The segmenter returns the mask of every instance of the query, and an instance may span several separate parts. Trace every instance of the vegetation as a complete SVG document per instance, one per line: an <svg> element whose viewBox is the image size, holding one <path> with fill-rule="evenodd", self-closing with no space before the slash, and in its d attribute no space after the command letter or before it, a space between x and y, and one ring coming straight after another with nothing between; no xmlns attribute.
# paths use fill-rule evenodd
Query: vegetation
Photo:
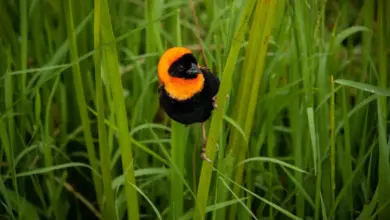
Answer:
<svg viewBox="0 0 390 220"><path fill-rule="evenodd" d="M390 2L383 0L370 1L356 0L216 0L210 1L182 0L163 1L155 0L89 0L19 0L0 2L0 219L44 219L204 219L388 219L390 215L389 110L389 79L390 21L386 12L390 12ZM214 162L208 163L200 158L202 139L200 123L186 127L169 119L159 106L158 99L157 63L160 55L168 48L177 45L186 46L192 50L202 65L207 66L220 77L222 83L217 98L218 107L207 124L208 137L207 154Z"/></svg>

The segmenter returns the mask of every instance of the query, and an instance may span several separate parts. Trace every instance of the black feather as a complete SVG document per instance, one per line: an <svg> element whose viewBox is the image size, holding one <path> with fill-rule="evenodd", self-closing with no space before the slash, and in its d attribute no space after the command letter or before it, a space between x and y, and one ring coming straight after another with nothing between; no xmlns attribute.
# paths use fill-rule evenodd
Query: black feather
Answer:
<svg viewBox="0 0 390 220"><path fill-rule="evenodd" d="M173 98L169 96L163 85L160 89L160 104L168 115L169 117L178 122L187 125L194 123L200 123L205 121L209 119L211 115L212 110L214 109L213 104L213 98L217 93L219 89L220 83L219 79L206 68L200 68L205 80L203 89L199 92L189 99L181 101Z"/></svg>

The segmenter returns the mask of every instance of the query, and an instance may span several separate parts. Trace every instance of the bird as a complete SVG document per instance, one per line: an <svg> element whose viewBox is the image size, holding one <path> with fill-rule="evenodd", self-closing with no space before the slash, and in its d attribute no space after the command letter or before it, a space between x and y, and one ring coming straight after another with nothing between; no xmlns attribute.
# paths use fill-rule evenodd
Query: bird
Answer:
<svg viewBox="0 0 390 220"><path fill-rule="evenodd" d="M199 65L197 60L190 49L178 46L167 49L161 56L158 63L158 78L159 84L158 88L159 94L159 101L160 105L168 116L175 121L186 126L196 123L201 123L202 127L202 142L201 159L212 162L206 155L206 147L207 139L205 123L211 116L212 110L217 109L216 100L216 96L219 90L220 84L219 78L211 72L209 68Z"/></svg>

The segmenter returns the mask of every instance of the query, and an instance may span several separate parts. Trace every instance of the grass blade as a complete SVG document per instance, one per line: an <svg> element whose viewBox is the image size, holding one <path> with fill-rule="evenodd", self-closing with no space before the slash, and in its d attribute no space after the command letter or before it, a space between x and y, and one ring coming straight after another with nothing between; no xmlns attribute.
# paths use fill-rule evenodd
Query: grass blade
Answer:
<svg viewBox="0 0 390 220"><path fill-rule="evenodd" d="M243 12L241 15L239 25L235 33L234 41L232 43L223 73L219 92L217 96L217 104L220 109L224 109L226 98L225 98L230 90L233 76L234 67L240 50L240 46L248 27L249 18L252 13L252 7L255 2L253 1L247 1ZM196 202L194 219L199 220L204 219L205 211L209 194L210 180L211 182L212 163L203 160L201 173L198 185L198 189ZM212 118L206 147L207 151L207 157L214 161L215 150L216 152L217 137L219 136L221 124L223 118L222 111L220 110L214 112Z"/></svg>
<svg viewBox="0 0 390 220"><path fill-rule="evenodd" d="M99 170L98 167L96 155L91 134L90 121L87 111L87 106L85 102L85 97L83 83L79 64L75 64L72 68L74 84L79 94L76 96L77 102L82 124L84 136L86 144L89 162L94 170ZM65 10L68 20L68 24L67 28L68 34L70 41L70 60L74 61L78 60L77 42L76 41L75 32L73 23L72 0L67 0L65 6ZM101 181L97 178L96 174L92 173L92 176L99 206L102 207L102 188Z"/></svg>
<svg viewBox="0 0 390 220"><path fill-rule="evenodd" d="M98 125L99 147L100 152L101 164L103 183L103 194L106 200L102 208L103 215L105 219L117 219L116 208L115 203L114 192L111 186L111 178L112 180L110 161L111 155L108 147L106 135L106 130L104 122L105 118L104 108L104 104L103 87L101 75L101 52L100 50L95 53L94 59L95 65L95 85L96 97L97 115ZM97 49L101 46L101 37L100 33L101 19L101 4L100 0L94 0L94 48Z"/></svg>
<svg viewBox="0 0 390 220"><path fill-rule="evenodd" d="M105 48L103 52L103 60L105 73L110 83L110 88L113 99L114 107L114 112L118 129L119 137L119 147L121 152L122 168L125 175L125 190L127 207L128 219L135 220L139 220L139 209L137 191L132 185L136 185L133 166L133 160L131 142L128 127L128 120L124 102L122 82L119 70L120 70L119 66L117 53L115 44ZM102 44L103 44L115 41L113 30L111 23L111 18L107 0L101 0L101 26Z"/></svg>
<svg viewBox="0 0 390 220"><path fill-rule="evenodd" d="M349 80L339 79L340 80L336 80L333 82L343 85L348 86L362 90L368 92L376 94L382 96L390 97L390 90L385 88L382 88L368 84L354 81Z"/></svg>

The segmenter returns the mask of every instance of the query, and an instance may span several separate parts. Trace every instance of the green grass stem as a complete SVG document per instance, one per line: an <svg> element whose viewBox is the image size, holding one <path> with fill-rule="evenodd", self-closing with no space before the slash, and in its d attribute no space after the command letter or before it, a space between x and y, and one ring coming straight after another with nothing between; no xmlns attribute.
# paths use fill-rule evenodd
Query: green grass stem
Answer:
<svg viewBox="0 0 390 220"><path fill-rule="evenodd" d="M120 75L117 51L115 45L109 45L103 51L103 60L105 73L109 82L113 101L113 109L115 116L118 129L119 139L119 146L121 154L122 168L125 175L125 186L124 184L127 212L127 216L129 220L136 220L140 219L137 190L132 185L136 185L135 181L131 141L130 140L127 115L123 99L123 90L121 77ZM102 45L115 40L114 34L112 26L110 13L107 0L103 0L101 3L101 25Z"/></svg>
<svg viewBox="0 0 390 220"><path fill-rule="evenodd" d="M97 159L92 137L90 123L90 119L88 115L86 102L85 97L83 84L82 77L79 64L75 64L77 65L72 66L73 77L75 88L78 92L76 97L81 119L85 141L87 149L88 157L90 163L94 170L98 170ZM70 58L74 63L78 58L77 44L73 22L72 0L68 0L64 7L68 20L67 32L70 40ZM102 207L102 187L101 180L95 175L97 174L92 173L93 182L96 191L97 199L99 206Z"/></svg>
<svg viewBox="0 0 390 220"><path fill-rule="evenodd" d="M101 52L97 51L94 56L95 78L96 103L97 111L98 132L99 140L99 145L101 164L100 163L103 181L103 194L106 201L103 203L102 207L103 217L106 219L117 219L117 215L115 202L114 193L111 186L112 177L111 172L111 153L109 149L106 134L107 134L106 129L104 122L105 118L105 102L103 92L103 88L101 72ZM100 32L101 22L101 4L100 0L94 0L94 48L97 49L101 46L101 36Z"/></svg>
<svg viewBox="0 0 390 220"><path fill-rule="evenodd" d="M248 1L245 5L243 10L234 36L234 40L230 48L228 57L223 71L220 89L217 98L217 104L219 109L223 109L226 102L226 97L231 88L231 86L235 64L240 50L240 46L244 38L244 35L247 30L250 17L252 13L252 7L255 2L253 1ZM210 181L211 181L212 163L203 160L199 183L198 182L197 202L195 208L196 210L194 218L196 220L200 220L204 218L205 210L208 201ZM223 116L221 110L214 112L211 122L210 129L207 136L208 136L206 149L207 149L206 155L212 160L214 159L216 148L217 140L219 136L219 133Z"/></svg>

